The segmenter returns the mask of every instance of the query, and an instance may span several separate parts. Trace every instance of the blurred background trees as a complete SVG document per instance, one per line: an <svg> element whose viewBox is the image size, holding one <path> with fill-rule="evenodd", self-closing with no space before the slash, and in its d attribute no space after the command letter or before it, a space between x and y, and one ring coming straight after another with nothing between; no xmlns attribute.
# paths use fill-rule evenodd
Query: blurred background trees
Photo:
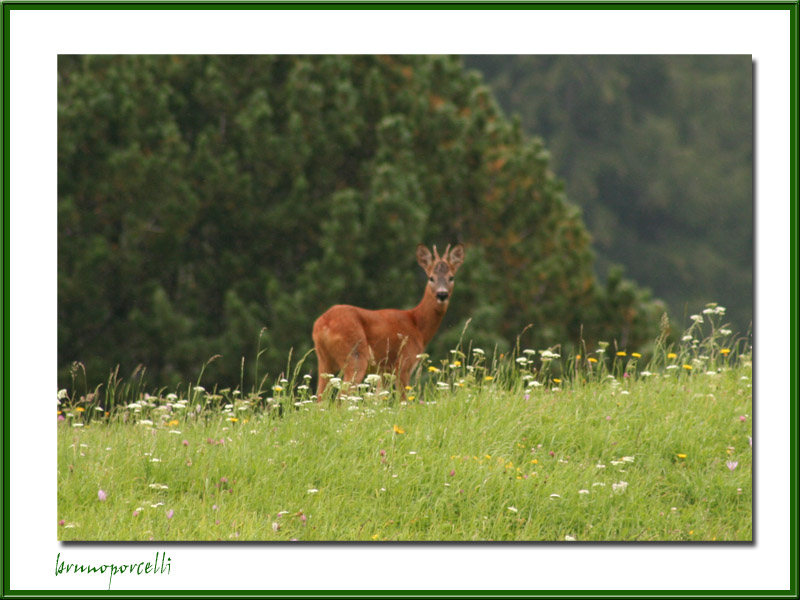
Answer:
<svg viewBox="0 0 800 600"><path fill-rule="evenodd" d="M466 70L459 56L60 56L58 65L58 299L59 386L68 386L70 366L77 360L85 366L90 384L102 381L117 364L124 376L142 363L149 383L169 386L196 378L204 362L216 354L203 379L223 386L252 385L259 348L259 372L275 377L285 370L290 348L294 358L310 349L313 320L334 302L369 308L408 307L416 305L425 286L414 252L418 242L443 246L462 241L468 247L452 305L429 350L435 357L457 343L469 318L466 337L486 349L504 350L532 323L521 339L525 347L541 348L561 344L564 351L582 338L591 346L599 339L641 352L656 336L664 305L621 275L620 262L639 278L630 256L659 258L662 250L685 268L715 251L709 261L746 263L751 258L752 219L735 215L717 199L729 199L740 184L751 190L735 156L707 171L682 143L705 134L707 117L724 123L724 115L712 115L713 107L678 120L670 133L669 118L638 117L624 71L606 66L575 71L576 91L564 94L595 93L580 84L587 76L605 80L620 101L601 103L606 113L589 114L592 100L564 103L565 114L530 98L534 113L547 115L549 129L538 123L547 140L523 132L522 121L506 118L478 72ZM604 151L607 156L589 169L556 163L592 223L608 212L615 229L600 229L611 240L629 229L625 250L615 255L594 231L602 260L597 264L578 205L567 200L563 178L555 176L549 152L569 157L580 143L569 138L587 128L611 128L621 119L647 126L633 127ZM674 292L697 312L707 300L732 305L727 290L658 276L685 287ZM625 190L646 179L644 160L662 179L650 182L646 204ZM721 186L699 205L685 197L685 191ZM740 146L751 120L729 133L726 144ZM616 190L605 209L586 190ZM659 103L703 103L676 92ZM659 153L660 136L677 136L668 155ZM711 86L706 103L722 101L725 92ZM560 86L569 87L569 67L561 66ZM664 73L650 74L651 85L661 85ZM719 149L721 138L703 140L707 147ZM684 91L696 92L696 82L683 82ZM573 123L575 110L591 123ZM601 141L594 146L594 156L604 157ZM307 360L304 372L315 370L317 361Z"/></svg>
<svg viewBox="0 0 800 600"><path fill-rule="evenodd" d="M581 207L597 258L596 271L601 278L612 265L624 265L627 274L666 301L673 316L681 321L708 301L720 301L736 329L745 334L751 324L753 311L753 63L750 55L710 56L492 56L466 56L466 65L480 70L506 113L519 115L525 133L542 137L552 153L551 168L564 180L569 199Z"/></svg>

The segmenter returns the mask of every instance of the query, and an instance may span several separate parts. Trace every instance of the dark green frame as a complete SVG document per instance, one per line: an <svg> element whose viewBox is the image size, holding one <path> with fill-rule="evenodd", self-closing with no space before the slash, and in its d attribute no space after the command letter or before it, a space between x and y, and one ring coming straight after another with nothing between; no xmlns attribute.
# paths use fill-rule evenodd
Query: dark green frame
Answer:
<svg viewBox="0 0 800 600"><path fill-rule="evenodd" d="M10 191L9 81L11 18L11 10L128 10L145 9L184 10L287 9L300 10L341 9L359 10L372 9L458 9L463 10L536 9L579 10L588 9L633 10L695 9L708 10L788 10L790 14L790 229L790 339L793 368L797 359L798 221L798 191L797 187L798 147L797 131L798 127L798 0L756 2L747 0L694 1L684 0L646 2L565 0L559 2L530 0L492 2L464 0L449 2L400 1L373 2L267 1L260 0L223 3L218 1L162 2L149 0L110 2L60 2L11 0L2 3L2 129L3 209L0 215L3 242L1 247L3 275L0 279L2 310L2 397L8 399L10 392L10 309L9 305ZM531 590L509 591L434 591L430 592L373 590L369 591L284 591L280 592L216 591L168 591L172 597L216 597L224 595L242 597L277 595L300 597L409 597L435 594L440 597L531 597L536 596L585 597L619 596L656 598L686 596L767 598L798 598L798 548L797 407L793 402L790 406L791 435L790 440L790 588L786 590L750 590L728 591L699 590L667 591L637 590L597 591ZM0 501L2 505L0 568L2 575L1 597L56 597L89 596L139 597L148 593L132 591L51 591L47 590L10 592L9 482L10 430L8 404L4 402L0 414L0 435L2 439L2 477L0 481ZM796 372L792 369L790 380L791 400L798 397ZM748 565L731 565L732 570Z"/></svg>

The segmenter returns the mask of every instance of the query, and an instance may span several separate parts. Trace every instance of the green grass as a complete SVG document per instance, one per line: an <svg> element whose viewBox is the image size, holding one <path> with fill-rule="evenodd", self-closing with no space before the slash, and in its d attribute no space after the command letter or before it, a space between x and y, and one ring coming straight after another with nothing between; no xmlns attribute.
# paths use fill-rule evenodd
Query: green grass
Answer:
<svg viewBox="0 0 800 600"><path fill-rule="evenodd" d="M695 346L658 350L647 375L637 368L635 358L594 353L597 364L573 357L538 363L530 353L491 359L467 350L458 361L437 363L438 372L424 370L404 404L371 388L345 391L340 401L310 402L307 390L287 381L269 394L210 393L193 387L172 398L162 394L121 398L108 416L88 403L62 401L58 433L58 539L65 540L558 540L752 540L751 357L738 351L723 353L714 332ZM555 362L562 376L553 379Z"/></svg>

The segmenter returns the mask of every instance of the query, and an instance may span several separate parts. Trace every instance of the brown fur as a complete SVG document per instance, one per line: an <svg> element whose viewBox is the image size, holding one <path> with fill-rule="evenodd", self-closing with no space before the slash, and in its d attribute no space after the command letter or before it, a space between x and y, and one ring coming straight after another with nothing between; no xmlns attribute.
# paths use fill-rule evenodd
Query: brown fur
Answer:
<svg viewBox="0 0 800 600"><path fill-rule="evenodd" d="M328 381L322 375L342 372L343 379L354 384L359 384L370 370L395 374L398 389L403 397L411 374L418 360L416 355L421 354L436 332L447 309L453 289L453 276L464 261L464 248L459 244L451 250L449 246L441 258L434 245L434 255L421 243L417 249L417 260L429 278L422 299L415 308L408 310L387 309L369 310L348 305L335 305L322 314L314 323L312 335L318 360L319 377L316 395L320 401ZM436 294L447 295L444 300L438 299Z"/></svg>

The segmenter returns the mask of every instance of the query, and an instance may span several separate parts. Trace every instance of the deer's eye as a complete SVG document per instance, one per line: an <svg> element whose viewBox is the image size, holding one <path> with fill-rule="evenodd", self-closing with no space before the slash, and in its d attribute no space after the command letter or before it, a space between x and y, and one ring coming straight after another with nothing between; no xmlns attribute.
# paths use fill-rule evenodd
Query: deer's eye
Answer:
<svg viewBox="0 0 800 600"><path fill-rule="evenodd" d="M434 278L433 277L429 277L429 282L433 283L434 282Z"/></svg>
<svg viewBox="0 0 800 600"><path fill-rule="evenodd" d="M450 276L449 279L450 282L453 282L454 280L454 276Z"/></svg>

